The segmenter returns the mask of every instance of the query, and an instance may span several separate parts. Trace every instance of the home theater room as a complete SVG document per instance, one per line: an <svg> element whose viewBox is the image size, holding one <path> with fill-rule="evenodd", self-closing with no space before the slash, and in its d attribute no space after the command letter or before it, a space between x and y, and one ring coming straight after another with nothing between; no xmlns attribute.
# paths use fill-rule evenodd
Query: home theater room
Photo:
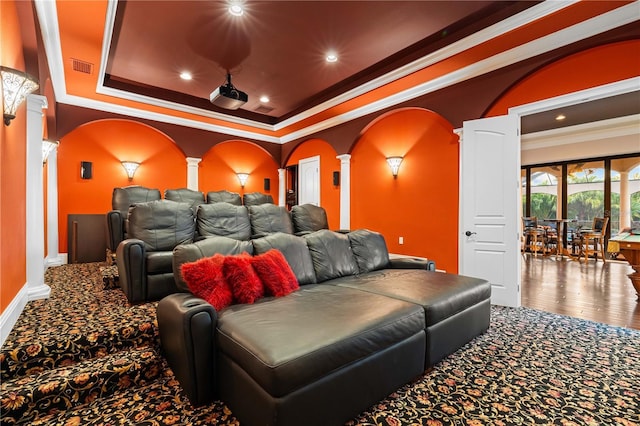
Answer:
<svg viewBox="0 0 640 426"><path fill-rule="evenodd" d="M53 0L0 0L0 81L4 118L0 133L0 425L387 425L640 425L640 1L519 1ZM582 187L601 198L593 213L575 213L580 172L588 175ZM553 208L542 215L537 191L547 191ZM544 171L554 188L536 188Z"/></svg>

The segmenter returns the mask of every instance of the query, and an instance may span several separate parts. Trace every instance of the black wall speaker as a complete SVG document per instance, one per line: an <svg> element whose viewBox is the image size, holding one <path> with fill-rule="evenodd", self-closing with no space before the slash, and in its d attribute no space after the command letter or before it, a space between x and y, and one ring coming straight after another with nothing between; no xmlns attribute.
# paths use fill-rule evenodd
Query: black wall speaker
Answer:
<svg viewBox="0 0 640 426"><path fill-rule="evenodd" d="M82 179L91 179L92 177L92 162L82 161L81 162L80 174Z"/></svg>
<svg viewBox="0 0 640 426"><path fill-rule="evenodd" d="M264 190L266 191L270 191L270 178L265 178L264 181Z"/></svg>
<svg viewBox="0 0 640 426"><path fill-rule="evenodd" d="M333 185L335 186L339 186L340 182L340 172L338 171L334 171L333 174Z"/></svg>

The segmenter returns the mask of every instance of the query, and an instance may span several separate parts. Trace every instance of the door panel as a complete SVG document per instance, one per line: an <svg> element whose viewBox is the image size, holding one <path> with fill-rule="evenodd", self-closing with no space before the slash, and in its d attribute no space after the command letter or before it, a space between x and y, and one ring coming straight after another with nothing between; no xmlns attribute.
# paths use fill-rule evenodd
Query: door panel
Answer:
<svg viewBox="0 0 640 426"><path fill-rule="evenodd" d="M504 116L464 122L461 151L461 211L460 274L488 279L492 285L492 303L509 306L520 306L520 270L519 229L517 225L519 220L520 186L520 146L518 132L519 119L514 116Z"/></svg>
<svg viewBox="0 0 640 426"><path fill-rule="evenodd" d="M320 179L319 175L320 165L320 156L316 156L300 160L298 169L299 175L299 193L298 202L300 205L305 204L312 204L318 206L320 205Z"/></svg>

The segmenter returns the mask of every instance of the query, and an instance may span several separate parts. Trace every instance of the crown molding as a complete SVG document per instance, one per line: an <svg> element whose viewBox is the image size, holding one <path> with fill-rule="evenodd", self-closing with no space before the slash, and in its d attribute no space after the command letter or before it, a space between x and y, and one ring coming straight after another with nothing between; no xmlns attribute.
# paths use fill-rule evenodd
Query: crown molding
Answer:
<svg viewBox="0 0 640 426"><path fill-rule="evenodd" d="M281 137L266 135L174 116L166 113L160 113L67 94L56 5L54 1L34 0L41 29L56 98L58 102L141 118L275 143L285 143L381 110L514 63L638 20L640 16L636 3L629 4L470 65L441 77L418 85L383 99L285 135ZM354 98L493 38L556 12L576 2L546 1L467 37L363 85L275 125L266 124L138 95L102 86L115 16L116 5L113 1L108 3L101 62L99 70L97 93L228 122L274 132L308 118L322 111Z"/></svg>
<svg viewBox="0 0 640 426"><path fill-rule="evenodd" d="M638 148L640 151L640 114L630 115L631 116L620 117L589 123L544 131L521 135L521 151L554 147L579 143L594 141L605 141L608 139L622 137L636 137L638 141Z"/></svg>

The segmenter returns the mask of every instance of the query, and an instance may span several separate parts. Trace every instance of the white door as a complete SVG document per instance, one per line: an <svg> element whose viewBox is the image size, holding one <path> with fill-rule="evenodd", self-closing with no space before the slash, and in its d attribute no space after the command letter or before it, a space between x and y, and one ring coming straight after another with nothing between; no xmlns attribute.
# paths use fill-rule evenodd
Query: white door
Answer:
<svg viewBox="0 0 640 426"><path fill-rule="evenodd" d="M312 204L318 206L320 205L320 177L319 173L320 165L320 156L315 156L305 159L301 159L298 164L299 188L298 204Z"/></svg>
<svg viewBox="0 0 640 426"><path fill-rule="evenodd" d="M519 245L520 161L519 116L509 115L464 122L461 146L461 175L460 274L487 279L492 285L492 304L508 306L520 306L520 254Z"/></svg>

